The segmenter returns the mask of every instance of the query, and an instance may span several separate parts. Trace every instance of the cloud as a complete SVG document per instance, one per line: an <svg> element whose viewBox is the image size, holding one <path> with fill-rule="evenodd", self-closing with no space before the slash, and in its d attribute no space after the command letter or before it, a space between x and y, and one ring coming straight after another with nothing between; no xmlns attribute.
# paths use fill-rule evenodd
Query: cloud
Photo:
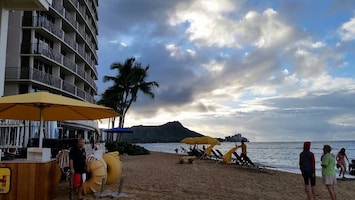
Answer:
<svg viewBox="0 0 355 200"><path fill-rule="evenodd" d="M141 94L129 110L126 120L126 126L143 124L148 125L157 125L172 121L180 121L184 126L206 135L222 137L240 132L253 141L278 141L311 139L315 140L340 139L345 135L355 138L351 120L355 114L353 101L355 88L353 46L347 43L352 36L353 13L347 10L354 5L340 6L331 1L324 5L306 1L269 2L257 3L249 1L200 1L196 0L168 1L160 0L152 1L104 0L99 7L99 79L97 83L101 94L110 83L102 83L102 76L114 73L108 69L113 62L124 62L126 58L135 57L144 66L149 65L148 80L158 81L161 87L154 89L155 97L154 101ZM317 7L319 16L313 12Z"/></svg>
<svg viewBox="0 0 355 200"><path fill-rule="evenodd" d="M342 24L340 28L339 29L339 33L343 41L347 41L354 40L355 38L355 18L353 18L348 21Z"/></svg>

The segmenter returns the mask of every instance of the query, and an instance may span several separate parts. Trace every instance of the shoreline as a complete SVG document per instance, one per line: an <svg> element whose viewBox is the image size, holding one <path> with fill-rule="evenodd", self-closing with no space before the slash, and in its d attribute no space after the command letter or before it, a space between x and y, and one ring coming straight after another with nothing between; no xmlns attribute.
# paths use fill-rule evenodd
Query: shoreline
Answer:
<svg viewBox="0 0 355 200"><path fill-rule="evenodd" d="M122 188L122 192L128 196L123 199L131 200L132 199L165 199L169 200L176 199L261 199L265 200L272 199L280 199L302 200L306 199L304 188L303 179L301 175L277 170L266 169L262 170L247 168L242 168L227 164L219 163L213 160L196 160L191 164L177 164L177 162L182 155L178 154L158 152L151 151L150 155L131 156L123 155L120 156L123 169L121 177L123 181ZM337 190L338 199L353 199L353 181L338 181ZM62 181L56 188L54 199L57 200L68 199L68 181ZM320 199L330 199L326 188L323 184L320 177L317 177L317 197ZM105 185L104 191L108 193L117 192L120 180L111 185ZM95 199L92 193L85 196L88 199ZM100 198L103 199L113 199L111 198Z"/></svg>
<svg viewBox="0 0 355 200"><path fill-rule="evenodd" d="M250 158L253 162L278 168L283 171L300 174L299 165L298 167L299 158L299 154L302 150L303 142L252 142L248 144L248 154ZM189 149L189 145L181 143L138 143L138 145L143 147L151 151L155 151L171 153L175 153L173 149L183 147L186 149ZM347 149L347 155L350 160L355 159L354 142L350 141L337 142L329 142L333 149L333 154L336 154L338 150L343 147ZM320 160L322 152L323 142L312 141L312 150L315 155L316 162L317 176L321 177L321 171ZM213 148L218 149L223 153L228 151L236 144L228 142L223 142ZM184 153L181 149L178 153ZM237 152L239 155L240 151L238 148ZM339 170L336 169L336 172L339 173Z"/></svg>

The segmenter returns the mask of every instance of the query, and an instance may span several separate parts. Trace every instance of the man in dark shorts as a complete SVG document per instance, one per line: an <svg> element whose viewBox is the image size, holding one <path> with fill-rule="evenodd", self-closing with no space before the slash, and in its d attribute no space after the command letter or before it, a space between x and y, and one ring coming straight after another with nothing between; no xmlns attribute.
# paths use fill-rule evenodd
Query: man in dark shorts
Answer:
<svg viewBox="0 0 355 200"><path fill-rule="evenodd" d="M84 147L84 139L82 138L78 138L76 142L76 143L75 147L71 148L69 155L69 163L71 172L73 176L73 187L75 192L78 196L78 200L82 199L82 189L83 184L86 174L86 169L87 165L86 160L86 153Z"/></svg>
<svg viewBox="0 0 355 200"><path fill-rule="evenodd" d="M316 192L315 185L316 181L315 168L315 159L314 155L310 150L310 142L304 142L303 150L300 154L299 159L299 164L302 175L304 179L305 189L308 199L309 200L315 200L316 198ZM311 191L309 186L309 185L311 185Z"/></svg>

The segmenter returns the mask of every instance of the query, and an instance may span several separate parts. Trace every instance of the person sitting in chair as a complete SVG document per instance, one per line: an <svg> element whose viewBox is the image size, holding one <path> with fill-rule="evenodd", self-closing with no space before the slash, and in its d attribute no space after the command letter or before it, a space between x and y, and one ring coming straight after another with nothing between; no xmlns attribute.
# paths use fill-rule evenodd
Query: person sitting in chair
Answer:
<svg viewBox="0 0 355 200"><path fill-rule="evenodd" d="M243 139L241 142L241 144L242 145L238 146L242 148L242 152L241 152L240 156L243 161L243 162L248 164L248 163L253 166L255 166L254 164L247 155L247 146L244 141Z"/></svg>

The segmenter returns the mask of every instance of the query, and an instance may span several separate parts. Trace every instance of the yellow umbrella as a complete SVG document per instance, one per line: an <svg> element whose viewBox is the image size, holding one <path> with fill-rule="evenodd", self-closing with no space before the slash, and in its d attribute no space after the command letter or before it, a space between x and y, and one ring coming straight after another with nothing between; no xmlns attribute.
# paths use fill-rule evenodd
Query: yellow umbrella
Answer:
<svg viewBox="0 0 355 200"><path fill-rule="evenodd" d="M40 131L39 146L42 147L43 128L43 121L52 121L75 120L93 120L114 117L118 116L117 112L110 108L74 99L46 92L34 92L36 93L31 93L0 97L0 119L10 119L23 120L40 121Z"/></svg>
<svg viewBox="0 0 355 200"><path fill-rule="evenodd" d="M238 146L234 146L236 147L231 148L228 152L223 155L223 158L224 162L228 163L229 164L231 163L233 151L234 153L238 148Z"/></svg>
<svg viewBox="0 0 355 200"><path fill-rule="evenodd" d="M200 137L191 137L183 138L185 139L181 140L181 143L192 144L190 145L197 144L213 144L217 145L216 144L220 145L220 143L217 139L207 136L204 136Z"/></svg>

